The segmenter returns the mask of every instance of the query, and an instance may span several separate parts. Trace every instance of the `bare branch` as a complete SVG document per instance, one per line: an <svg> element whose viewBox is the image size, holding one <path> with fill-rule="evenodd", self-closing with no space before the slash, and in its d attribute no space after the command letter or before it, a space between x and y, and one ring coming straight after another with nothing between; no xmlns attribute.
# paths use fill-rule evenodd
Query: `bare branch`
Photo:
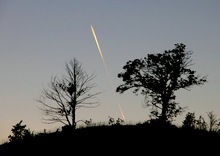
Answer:
<svg viewBox="0 0 220 156"><path fill-rule="evenodd" d="M43 116L46 116L42 119L47 123L54 123L59 122L65 125L75 126L76 122L75 123L76 110L80 108L94 108L100 105L97 95L101 93L101 92L92 93L92 89L97 85L90 82L95 79L95 74L88 75L82 68L82 65L74 58L65 64L65 69L67 74L62 76L60 80L57 76L52 76L49 84L48 85L48 89L43 88L42 95L39 99L35 100L41 104L40 110Z"/></svg>

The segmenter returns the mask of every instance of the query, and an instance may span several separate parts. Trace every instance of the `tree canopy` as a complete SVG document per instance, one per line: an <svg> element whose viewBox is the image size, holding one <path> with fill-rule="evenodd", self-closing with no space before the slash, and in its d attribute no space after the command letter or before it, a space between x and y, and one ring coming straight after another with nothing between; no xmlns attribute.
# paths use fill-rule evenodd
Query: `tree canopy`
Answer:
<svg viewBox="0 0 220 156"><path fill-rule="evenodd" d="M203 85L207 80L207 76L196 75L196 71L189 69L193 65L192 61L191 56L193 52L186 50L186 46L181 43L176 43L174 49L170 50L166 50L162 53L149 54L145 57L140 59L129 60L123 68L125 71L118 74L118 77L121 78L124 83L120 85L116 88L116 92L123 93L128 90L132 89L134 94L142 93L145 97L145 102L146 106L151 106L152 110L151 115L159 119L164 123L171 121L173 118L182 113L183 109L179 104L175 102L175 96L174 92L180 89L190 90L191 87L195 85ZM161 110L161 112L158 111Z"/></svg>

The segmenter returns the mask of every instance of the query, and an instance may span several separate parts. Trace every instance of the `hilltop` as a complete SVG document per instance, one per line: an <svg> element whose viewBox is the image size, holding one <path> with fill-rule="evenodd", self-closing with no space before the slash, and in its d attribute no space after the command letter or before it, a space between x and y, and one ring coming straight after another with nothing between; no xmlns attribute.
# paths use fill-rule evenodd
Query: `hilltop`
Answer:
<svg viewBox="0 0 220 156"><path fill-rule="evenodd" d="M206 151L213 152L219 148L220 144L220 134L216 132L211 132L199 130L191 129L187 129L179 128L175 126L168 126L152 125L144 123L143 124L129 125L110 125L95 126L80 128L73 130L67 130L59 131L48 133L40 133L32 137L17 141L13 142L7 142L0 145L0 153L7 154L7 155L14 154L29 155L34 153L35 155L42 154L66 154L78 152L82 154L90 154L101 153L104 151L103 155L114 153L129 153L127 154L136 153L160 153L165 154L191 152L202 153Z"/></svg>

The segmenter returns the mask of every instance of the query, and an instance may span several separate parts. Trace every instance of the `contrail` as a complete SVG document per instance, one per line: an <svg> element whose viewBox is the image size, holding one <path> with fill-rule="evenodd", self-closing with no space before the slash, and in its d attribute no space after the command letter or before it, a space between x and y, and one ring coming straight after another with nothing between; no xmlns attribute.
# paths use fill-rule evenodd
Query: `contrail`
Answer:
<svg viewBox="0 0 220 156"><path fill-rule="evenodd" d="M105 70L110 81L112 85L111 86L113 90L113 86L112 82L114 81L112 81L109 73L104 59L100 46L95 32L92 25L91 26L91 30L95 40L97 47L99 52L104 65Z"/></svg>
<svg viewBox="0 0 220 156"><path fill-rule="evenodd" d="M102 60L105 68L105 70L111 83L112 90L114 91L113 82L108 71L104 58L99 44L97 37L92 25L90 25L92 33L94 37L96 44ZM120 104L119 102L119 107L121 115L123 119L124 121L125 119L125 117Z"/></svg>

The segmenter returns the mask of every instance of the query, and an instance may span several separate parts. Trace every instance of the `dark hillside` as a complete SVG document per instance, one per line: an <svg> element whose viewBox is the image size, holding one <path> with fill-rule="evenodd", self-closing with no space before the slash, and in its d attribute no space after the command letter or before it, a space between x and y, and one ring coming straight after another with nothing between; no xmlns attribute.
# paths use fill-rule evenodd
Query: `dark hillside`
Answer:
<svg viewBox="0 0 220 156"><path fill-rule="evenodd" d="M69 132L68 131L48 133L49 134L39 134L34 136L34 137L18 141L17 142L5 143L0 146L0 153L5 155L18 154L24 155L41 154L65 154L74 153L95 154L102 153L105 155L112 153L126 153L130 154L145 153L152 153L175 154L180 155L177 153L192 153L190 152L202 153L206 151L215 152L220 146L220 134L197 130L188 130L180 128L173 126L168 127L152 126L145 124L139 124L135 125L124 125L102 126L98 126L82 128Z"/></svg>

